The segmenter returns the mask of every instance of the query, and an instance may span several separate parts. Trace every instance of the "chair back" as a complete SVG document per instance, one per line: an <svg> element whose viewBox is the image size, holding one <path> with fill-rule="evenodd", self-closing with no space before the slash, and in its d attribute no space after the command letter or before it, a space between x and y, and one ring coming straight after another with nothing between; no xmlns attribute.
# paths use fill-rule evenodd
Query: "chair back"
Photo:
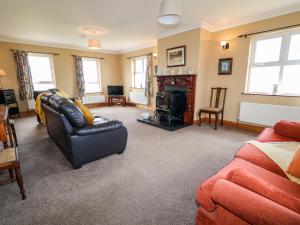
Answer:
<svg viewBox="0 0 300 225"><path fill-rule="evenodd" d="M217 87L213 87L212 89L211 87L210 103L210 107L221 108L223 110L224 110L226 97L227 88Z"/></svg>

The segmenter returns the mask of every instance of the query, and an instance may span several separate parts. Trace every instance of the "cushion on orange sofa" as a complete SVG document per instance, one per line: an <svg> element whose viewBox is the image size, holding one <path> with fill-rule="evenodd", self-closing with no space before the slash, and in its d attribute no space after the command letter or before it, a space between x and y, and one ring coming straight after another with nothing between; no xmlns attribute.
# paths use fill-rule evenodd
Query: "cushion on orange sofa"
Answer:
<svg viewBox="0 0 300 225"><path fill-rule="evenodd" d="M282 120L281 121L275 124L274 128L274 132L279 135L290 138L294 139L298 141L300 141L300 122L293 122Z"/></svg>
<svg viewBox="0 0 300 225"><path fill-rule="evenodd" d="M262 151L253 145L249 144L244 144L236 154L235 157L237 157L245 160L263 168L283 177L287 178L287 177L284 171L268 156Z"/></svg>
<svg viewBox="0 0 300 225"><path fill-rule="evenodd" d="M294 211L300 214L300 199L293 196L288 193L265 181L261 179L257 176L255 176L248 172L242 169L232 170L228 175L226 179L236 184L256 193L273 201Z"/></svg>
<svg viewBox="0 0 300 225"><path fill-rule="evenodd" d="M239 169L243 169L271 184L280 189L300 199L300 191L299 184L289 181L288 179L278 175L260 167L253 164L245 160L239 158L235 158L232 162L227 165L216 174L205 181L197 188L196 195L196 202L206 210L209 212L216 210L217 204L211 199L212 194L212 190L216 182L220 179L225 179L232 170Z"/></svg>
<svg viewBox="0 0 300 225"><path fill-rule="evenodd" d="M265 128L259 135L256 139L257 141L262 142L278 142L295 141L300 141L298 140L284 136L282 136L278 134L276 134L273 128Z"/></svg>
<svg viewBox="0 0 300 225"><path fill-rule="evenodd" d="M296 177L299 177L300 179L300 146L299 146L297 151L296 151L292 160L287 170L288 173Z"/></svg>
<svg viewBox="0 0 300 225"><path fill-rule="evenodd" d="M237 216L243 220L251 224L260 225L291 225L300 224L300 214L285 207L276 203L275 202L242 187L227 180L219 179L214 186L212 193L212 198L218 206L217 211L219 210L219 206L223 207ZM223 224L222 221L218 222L218 219L216 224Z"/></svg>

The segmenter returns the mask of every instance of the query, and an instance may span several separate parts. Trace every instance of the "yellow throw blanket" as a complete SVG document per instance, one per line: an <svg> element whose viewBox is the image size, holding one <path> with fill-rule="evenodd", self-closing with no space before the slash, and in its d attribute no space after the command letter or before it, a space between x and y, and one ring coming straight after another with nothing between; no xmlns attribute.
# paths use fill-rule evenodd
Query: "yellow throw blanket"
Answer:
<svg viewBox="0 0 300 225"><path fill-rule="evenodd" d="M41 97L46 93L44 92L42 93L41 93L37 96L35 104L35 111L38 115L42 124L45 125L46 125L46 119L44 111L42 107Z"/></svg>
<svg viewBox="0 0 300 225"><path fill-rule="evenodd" d="M47 92L42 92L44 93L39 94L37 97L35 104L35 112L37 113L40 118L41 123L44 125L46 125L46 117L43 109L42 106L41 97ZM63 91L62 90L58 90L56 93L57 95L62 97L69 98L68 94L67 94Z"/></svg>
<svg viewBox="0 0 300 225"><path fill-rule="evenodd" d="M262 151L278 165L285 173L290 180L299 184L300 184L300 178L293 176L286 172L287 169L289 165L292 160L294 155L297 150L297 149L300 144L300 142L270 142L264 143L256 141L251 141L246 142L258 148Z"/></svg>

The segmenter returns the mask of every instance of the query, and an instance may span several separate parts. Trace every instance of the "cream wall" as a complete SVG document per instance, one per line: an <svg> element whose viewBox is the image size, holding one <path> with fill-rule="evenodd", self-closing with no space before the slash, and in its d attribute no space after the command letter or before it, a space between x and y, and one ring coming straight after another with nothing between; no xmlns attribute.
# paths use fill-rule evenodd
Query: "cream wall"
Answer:
<svg viewBox="0 0 300 225"><path fill-rule="evenodd" d="M55 48L42 46L22 44L16 43L0 42L0 68L4 69L7 73L9 75L1 79L4 88L10 88L14 89L18 99L18 86L16 72L16 65L14 59L13 54L9 49L18 49L27 51L48 52L53 53L57 53L60 55L53 56L53 60L55 73L55 78L57 87L63 90L71 96L77 96L76 73L74 59L72 55L92 56L97 57L104 57L105 59L101 61L101 72L102 88L105 94L107 90L106 86L112 84L119 85L123 84L120 62L120 56L112 54L104 54L93 52L87 51L83 51L59 48ZM20 105L20 111L27 111L27 105L25 102L19 101Z"/></svg>
<svg viewBox="0 0 300 225"><path fill-rule="evenodd" d="M179 46L186 45L186 66L182 68L184 68L189 70L193 70L193 73L196 74L198 73L199 57L200 34L200 29L194 29L189 31L170 36L164 38L158 39L157 45L158 53L158 59L157 57L159 70L166 69L167 69L167 61L166 50L169 48L177 47ZM173 70L172 69L176 70L176 67L172 68L169 69Z"/></svg>
<svg viewBox="0 0 300 225"><path fill-rule="evenodd" d="M126 58L152 52L153 53L157 52L157 62L154 61L153 66L157 63L160 69L166 69L166 49L182 45L186 45L186 69L192 69L197 76L196 87L195 110L194 119L197 119L197 112L199 108L208 104L210 88L214 86L222 86L228 88L228 93L225 111L225 120L236 121L238 115L240 102L245 101L261 103L300 106L300 97L294 97L258 96L240 94L244 91L247 74L247 70L250 42L250 38L237 38L238 35L286 26L292 25L300 23L300 12L294 13L261 21L237 27L213 33L207 31L203 29L195 29L164 38L158 39L157 47L148 48L120 55L108 54L103 54L94 52L30 45L14 43L0 42L0 68L2 68L8 73L7 77L2 78L2 83L5 88L11 88L15 89L18 96L18 87L16 75L16 68L12 52L9 50L12 48L30 51L41 51L59 53L59 56L54 56L54 64L56 81L57 87L62 89L70 95L75 97L77 90L74 60L71 54L99 57L105 57L105 60L101 61L102 89L106 93L106 86L110 84L123 85L127 97L131 89L131 62ZM233 71L232 75L226 76L218 76L218 58L233 57ZM156 78L153 76L153 96L151 100L151 107L154 108L155 104L155 94L157 90ZM220 40L228 40L230 44L230 48L225 51L220 47ZM26 105L20 101L22 111L26 110Z"/></svg>
<svg viewBox="0 0 300 225"><path fill-rule="evenodd" d="M128 99L129 93L131 91L139 91L144 92L144 90L142 89L132 89L132 77L131 60L127 58L129 57L133 57L142 55L150 53L157 53L157 48L155 47L150 47L152 48L148 48L124 54L121 55L121 64L122 76L124 88L124 93ZM153 87L151 101L151 105L150 105L152 109L155 104L154 96L157 90L157 86L156 79L155 77L152 77L152 85ZM152 67L153 75L154 73L155 66L156 64L156 60L154 56L153 58Z"/></svg>
<svg viewBox="0 0 300 225"><path fill-rule="evenodd" d="M300 97L290 97L268 96L242 95L241 93L245 91L245 85L247 77L247 72L248 60L250 45L250 37L246 38L238 38L237 36L247 33L255 32L292 25L300 23L300 12L287 15L261 21L233 28L218 32L212 33L211 48L207 56L209 59L208 82L208 88L215 86L228 87L228 93L225 111L225 120L236 121L239 113L239 106L241 101L272 104L295 106L300 106ZM232 75L226 76L218 76L218 58L227 58L232 56L233 60L233 70ZM230 44L230 48L227 50L223 50L220 45L220 40L228 40ZM207 91L207 97L209 94Z"/></svg>

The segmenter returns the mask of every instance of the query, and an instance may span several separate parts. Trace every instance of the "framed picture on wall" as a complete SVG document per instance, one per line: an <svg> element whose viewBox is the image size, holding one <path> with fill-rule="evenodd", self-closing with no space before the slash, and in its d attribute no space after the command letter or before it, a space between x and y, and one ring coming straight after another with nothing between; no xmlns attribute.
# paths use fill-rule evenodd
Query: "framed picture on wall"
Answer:
<svg viewBox="0 0 300 225"><path fill-rule="evenodd" d="M219 75L231 75L232 73L232 68L233 58L222 58L224 59L219 59L218 72Z"/></svg>
<svg viewBox="0 0 300 225"><path fill-rule="evenodd" d="M180 47L170 48L166 50L167 56L167 67L176 67L185 66L186 64L186 46L178 46Z"/></svg>

